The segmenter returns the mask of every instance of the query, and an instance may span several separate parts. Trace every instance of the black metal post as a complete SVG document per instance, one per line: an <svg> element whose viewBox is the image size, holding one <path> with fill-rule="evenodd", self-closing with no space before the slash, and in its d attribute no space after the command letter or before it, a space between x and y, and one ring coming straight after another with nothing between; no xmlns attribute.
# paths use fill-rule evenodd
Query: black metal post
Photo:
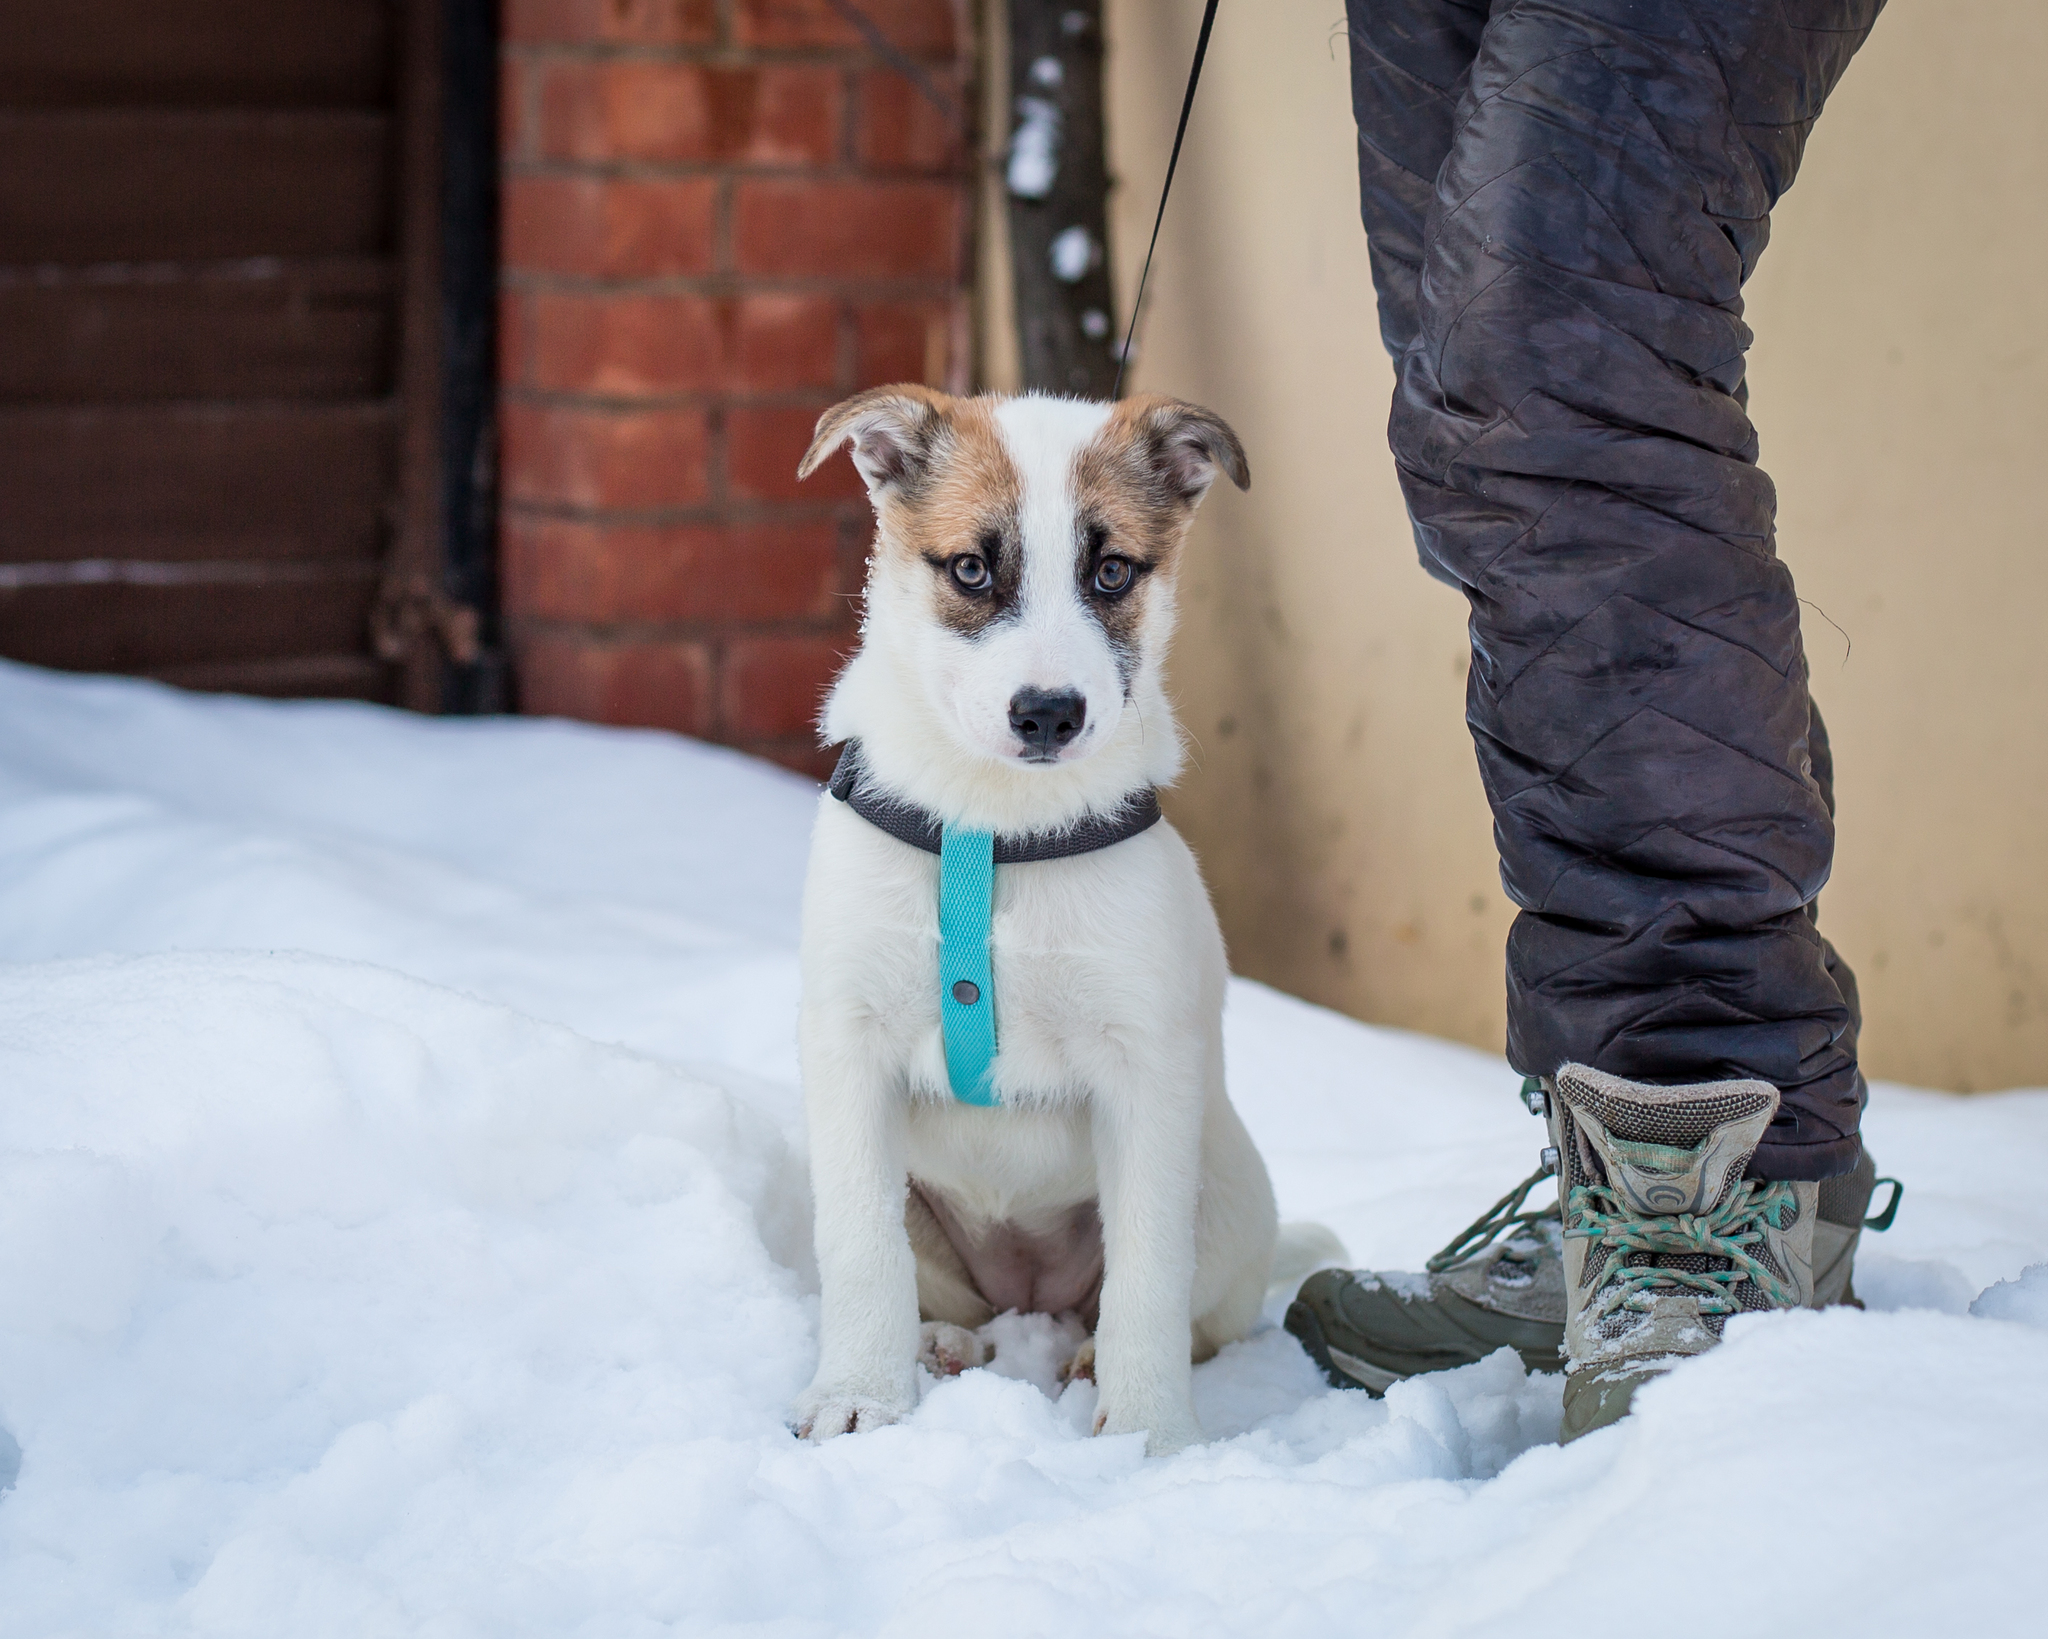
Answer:
<svg viewBox="0 0 2048 1639"><path fill-rule="evenodd" d="M443 367L442 512L442 590L453 605L476 612L479 639L472 659L451 658L443 669L442 710L463 715L509 710L508 675L498 631L496 553L495 325L498 271L498 5L495 0L445 0L442 240Z"/></svg>
<svg viewBox="0 0 2048 1639"><path fill-rule="evenodd" d="M1023 381L1028 388L1105 399L1115 390L1118 330L1107 244L1108 179L1104 141L1102 0L1009 0L1011 134L1005 172L1013 281Z"/></svg>

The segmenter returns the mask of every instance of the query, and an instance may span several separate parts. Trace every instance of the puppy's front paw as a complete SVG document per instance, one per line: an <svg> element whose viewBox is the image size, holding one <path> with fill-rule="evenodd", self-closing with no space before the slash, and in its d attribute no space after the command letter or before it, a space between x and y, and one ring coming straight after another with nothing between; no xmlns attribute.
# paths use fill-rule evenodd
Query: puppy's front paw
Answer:
<svg viewBox="0 0 2048 1639"><path fill-rule="evenodd" d="M970 1330L949 1323L929 1322L921 1326L918 1362L938 1377L953 1377L968 1369L985 1365L991 1353L990 1347Z"/></svg>
<svg viewBox="0 0 2048 1639"><path fill-rule="evenodd" d="M1143 1433L1146 1437L1146 1453L1151 1456L1165 1456L1203 1442L1204 1436L1191 1411L1179 1414L1159 1412L1133 1414L1106 1407L1098 1412L1093 1429L1094 1434Z"/></svg>
<svg viewBox="0 0 2048 1639"><path fill-rule="evenodd" d="M794 1430L800 1438L819 1443L840 1434L867 1431L897 1422L908 1415L910 1408L864 1394L813 1390L797 1402Z"/></svg>

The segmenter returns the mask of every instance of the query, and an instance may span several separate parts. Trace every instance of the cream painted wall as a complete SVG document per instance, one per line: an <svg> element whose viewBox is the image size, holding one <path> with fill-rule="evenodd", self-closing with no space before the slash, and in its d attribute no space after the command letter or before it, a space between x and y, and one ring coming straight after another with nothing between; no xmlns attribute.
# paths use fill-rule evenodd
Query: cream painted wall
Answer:
<svg viewBox="0 0 2048 1639"><path fill-rule="evenodd" d="M2048 7L2039 0L1893 0L1820 125L1750 293L1753 410L1781 497L1780 548L1807 596L1854 639L1810 617L1807 644L1837 750L1841 849L1823 920L1865 985L1867 1066L1876 1075L1959 1089L2048 1081L2048 538L2034 490L2048 455L2048 105L2036 83L2048 50ZM1211 498L1191 552L1174 676L1196 757L1169 810L1202 854L1240 970L1360 1016L1498 1047L1502 1035L1501 948L1509 917L1463 722L1464 602L1418 568L1383 439L1391 368L1379 347L1357 200L1338 0L1225 0L1148 299L1135 383L1204 401L1230 418L1252 454L1254 489ZM1198 0L1110 0L1111 113L1120 281L1134 283L1201 7ZM1003 341L1000 234L986 234L987 380L1015 379Z"/></svg>

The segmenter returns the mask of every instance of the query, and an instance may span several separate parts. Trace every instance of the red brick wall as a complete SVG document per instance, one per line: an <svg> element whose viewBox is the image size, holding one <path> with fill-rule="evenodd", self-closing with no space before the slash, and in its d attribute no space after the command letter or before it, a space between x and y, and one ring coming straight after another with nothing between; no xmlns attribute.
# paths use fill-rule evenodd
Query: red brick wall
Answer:
<svg viewBox="0 0 2048 1639"><path fill-rule="evenodd" d="M970 150L960 131L823 0L505 0L501 540L504 608L522 709L704 735L814 771L823 767L811 727L822 692L851 641L870 518L856 475L842 456L799 487L793 473L820 410L860 387L904 379L956 384L966 370ZM955 0L857 0L863 13L963 109L968 105L966 24Z"/></svg>

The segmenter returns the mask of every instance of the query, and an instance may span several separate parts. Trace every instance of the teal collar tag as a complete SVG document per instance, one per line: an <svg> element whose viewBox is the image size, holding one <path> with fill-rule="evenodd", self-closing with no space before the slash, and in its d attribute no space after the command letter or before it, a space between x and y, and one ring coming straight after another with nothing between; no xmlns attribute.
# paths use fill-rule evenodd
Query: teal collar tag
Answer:
<svg viewBox="0 0 2048 1639"><path fill-rule="evenodd" d="M985 831L965 831L946 826L941 837L939 898L941 1013L943 1044L949 1083L956 1101L984 1108L1001 1103L990 1081L997 1040L990 952L994 877L994 835Z"/></svg>

